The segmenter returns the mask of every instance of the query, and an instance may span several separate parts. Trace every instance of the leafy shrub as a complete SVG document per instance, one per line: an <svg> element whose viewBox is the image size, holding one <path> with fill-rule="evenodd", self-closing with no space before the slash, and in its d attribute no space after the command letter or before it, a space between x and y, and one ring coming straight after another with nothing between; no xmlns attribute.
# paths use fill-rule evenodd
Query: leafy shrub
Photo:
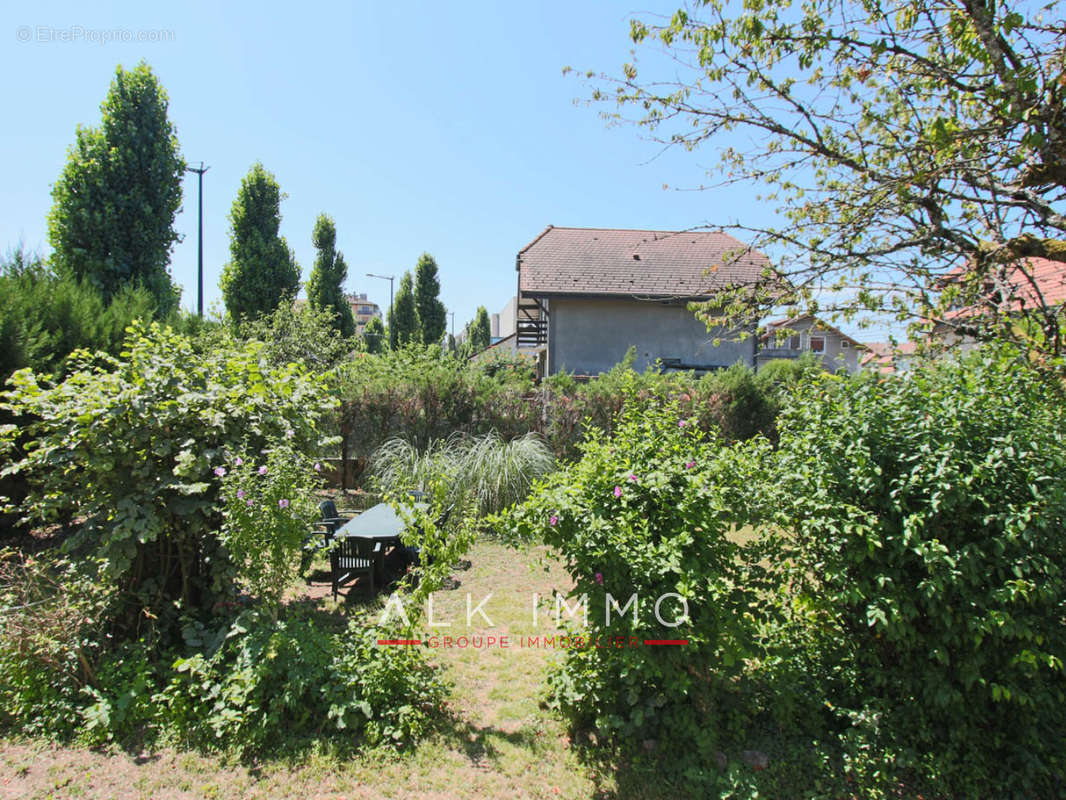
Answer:
<svg viewBox="0 0 1066 800"><path fill-rule="evenodd" d="M44 375L62 375L68 356L80 347L117 354L123 341L125 328L135 319L151 320L155 313L154 301L148 291L128 288L118 292L110 303L106 303L96 289L71 277L58 277L37 256L18 250L8 254L0 269L0 384L16 370L27 366Z"/></svg>
<svg viewBox="0 0 1066 800"><path fill-rule="evenodd" d="M778 411L778 404L772 393L767 391L765 382L749 367L740 362L724 370L708 374L700 379L694 411L698 414L703 425L707 427L714 426L727 441L739 441L749 439L759 434L768 435L772 433Z"/></svg>
<svg viewBox="0 0 1066 800"><path fill-rule="evenodd" d="M641 406L673 400L702 428L713 428L728 440L745 439L760 433L771 435L779 405L778 388L741 364L696 380L690 373L663 373L650 368L641 374L632 370L635 350L611 370L583 383L564 372L546 377L539 388L533 386L531 365L524 358L486 357L469 362L441 353L438 347L421 348L413 346L379 356L364 354L342 367L339 390L342 400L339 423L348 456L367 458L389 439L404 438L419 452L454 434L472 436L495 431L508 441L529 432L540 432L560 460L569 461L580 456L578 444L591 430L611 434L624 406Z"/></svg>
<svg viewBox="0 0 1066 800"><path fill-rule="evenodd" d="M263 342L263 354L270 364L280 366L293 362L300 362L313 372L324 373L341 363L357 347L354 338L344 338L333 324L333 309L319 309L307 304L297 305L290 300L283 300L273 312L250 320L244 320L236 325L237 335L243 339Z"/></svg>
<svg viewBox="0 0 1066 800"><path fill-rule="evenodd" d="M588 625L570 632L598 642L687 638L686 647L588 647L568 650L560 668L548 677L555 704L578 726L595 728L599 736L638 751L646 741L681 767L713 763L714 750L733 727L734 684L752 647L754 630L749 608L755 599L745 580L743 549L728 536L745 514L748 486L758 479L769 447L764 439L730 450L679 413L676 405L626 409L614 437L588 436L581 445L582 460L552 475L506 520L512 535L521 540L543 541L559 550L575 582L570 598L587 598ZM664 598L659 610L665 623L680 622L679 628L666 625L655 616L658 598ZM637 605L623 614L619 611L633 595ZM608 596L616 602L607 622Z"/></svg>
<svg viewBox="0 0 1066 800"><path fill-rule="evenodd" d="M153 324L150 329L134 326L121 359L80 353L68 378L53 388L46 388L31 371L17 372L6 409L35 421L24 429L30 440L24 456L0 474L25 474L34 488L23 509L29 518L46 521L64 512L84 520L66 547L91 552L106 564L101 578L122 591L125 612L114 620L119 638L138 638L146 626L166 635L184 615L209 615L216 602L232 600L236 592L234 567L218 537L223 522L220 486L211 471L242 452L255 452L284 443L304 453L319 447L319 419L332 405L321 380L295 364L273 369L261 362L261 344L225 344L199 353L188 339ZM1 429L8 442L19 433L11 425Z"/></svg>
<svg viewBox="0 0 1066 800"><path fill-rule="evenodd" d="M355 737L371 743L404 744L424 731L445 697L446 688L418 648L377 647L378 632L364 620L354 619L343 632L331 632L310 616L296 615L276 621L255 612L245 612L234 622L217 649L176 660L174 677L161 698L173 729L187 742L206 747L252 752L323 733Z"/></svg>
<svg viewBox="0 0 1066 800"><path fill-rule="evenodd" d="M46 378L60 377L66 372L70 353L79 348L90 348L118 354L126 328L135 318L150 319L154 313L154 302L149 292L125 287L107 305L96 289L71 277L59 278L37 257L20 249L9 253L0 266L0 388L15 370L30 367ZM0 495L20 504L26 497L28 486L18 475L0 479ZM0 514L0 530L17 528L17 516ZM25 424L24 420L0 409L0 423Z"/></svg>
<svg viewBox="0 0 1066 800"><path fill-rule="evenodd" d="M901 782L932 797L1051 796L1066 766L1060 723L1066 711L1066 626L1066 536L1066 411L1060 387L1001 354L915 370L910 376L862 383L826 376L804 385L783 417L776 475L765 491L777 509L771 528L783 555L776 563L796 565L781 576L793 590L794 607L809 609L796 620L809 629L819 655L804 668L819 671L847 762L857 789L885 792Z"/></svg>
<svg viewBox="0 0 1066 800"><path fill-rule="evenodd" d="M497 431L506 439L537 429L537 408L530 398L533 381L519 370L502 369L490 374L465 360L443 354L438 346L427 347L410 346L380 355L362 354L341 369L339 378L342 401L339 426L350 456L369 457L382 443L401 436L419 450L425 450L432 441L444 440L454 433L473 435Z"/></svg>
<svg viewBox="0 0 1066 800"><path fill-rule="evenodd" d="M701 428L714 431L726 441L745 440L759 434L772 435L780 404L775 389L749 367L741 363L696 379L690 373L663 373L651 368L640 374L632 369L636 349L631 348L625 359L609 371L586 383L579 383L563 372L546 378L541 398L543 409L541 429L561 458L572 460L580 455L579 443L591 430L609 434L614 431L623 408L673 401Z"/></svg>
<svg viewBox="0 0 1066 800"><path fill-rule="evenodd" d="M13 550L0 550L0 725L0 730L14 730L31 735L69 736L79 725L79 710L84 702L84 693L105 678L94 668L102 652L106 620L115 597L94 576L96 565L83 563L79 568L69 561L22 555Z"/></svg>
<svg viewBox="0 0 1066 800"><path fill-rule="evenodd" d="M304 540L313 520L318 516L316 489L321 488L317 474L319 466L311 457L285 442L263 453L246 452L215 468L215 475L221 479L224 522L220 537L234 565L240 584L259 600L275 609L298 572Z"/></svg>

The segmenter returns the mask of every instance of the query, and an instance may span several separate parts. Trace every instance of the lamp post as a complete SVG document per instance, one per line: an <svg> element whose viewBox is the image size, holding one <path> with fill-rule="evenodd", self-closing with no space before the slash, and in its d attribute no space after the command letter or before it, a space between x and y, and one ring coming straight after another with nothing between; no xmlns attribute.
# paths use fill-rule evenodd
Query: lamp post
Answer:
<svg viewBox="0 0 1066 800"><path fill-rule="evenodd" d="M197 312L199 317L203 318L203 197L203 175L211 167L205 167L201 161L199 168L187 166L186 170L197 174L199 191L198 202L198 271Z"/></svg>
<svg viewBox="0 0 1066 800"><path fill-rule="evenodd" d="M389 338L391 346L391 328L393 312L393 283L396 276L387 276L367 273L367 277L376 278L389 281L390 285L389 323L390 331L390 336Z"/></svg>
<svg viewBox="0 0 1066 800"><path fill-rule="evenodd" d="M452 337L454 338L454 320L455 312L448 312L450 319L450 332Z"/></svg>

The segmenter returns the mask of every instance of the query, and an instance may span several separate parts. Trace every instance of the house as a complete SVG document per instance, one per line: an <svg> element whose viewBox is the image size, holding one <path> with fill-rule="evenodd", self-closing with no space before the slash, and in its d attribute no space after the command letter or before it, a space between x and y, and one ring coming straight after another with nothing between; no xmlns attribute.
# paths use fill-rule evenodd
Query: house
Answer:
<svg viewBox="0 0 1066 800"><path fill-rule="evenodd" d="M867 370L876 371L881 374L903 374L909 371L916 356L916 343L908 341L895 346L889 343L881 342L872 342L866 344L867 351L860 361L860 368Z"/></svg>
<svg viewBox="0 0 1066 800"><path fill-rule="evenodd" d="M559 227L549 226L517 253L516 264L518 288L514 310L514 348L542 354L546 375L563 371L590 376L606 371L621 361L631 346L636 349L635 369L642 370L660 361L664 368L703 372L729 366L739 361L754 365L756 343L753 335L737 341L736 332L717 327L711 330L687 308L688 302L706 300L726 286L751 285L760 279L769 262L765 256L724 232L690 232Z"/></svg>
<svg viewBox="0 0 1066 800"><path fill-rule="evenodd" d="M350 306L352 315L355 322L357 335L362 335L368 322L375 317L382 318L382 314L378 304L368 301L367 296L364 292L363 294L345 294L345 298ZM294 301L294 306L299 309L308 303L306 299L301 298Z"/></svg>
<svg viewBox="0 0 1066 800"><path fill-rule="evenodd" d="M363 333L367 324L372 318L376 317L380 319L382 315L380 308L377 304L369 301L366 294L346 294L345 296L351 308L352 315L356 326L356 332L359 336Z"/></svg>
<svg viewBox="0 0 1066 800"><path fill-rule="evenodd" d="M811 315L804 315L791 319L776 320L767 324L766 331L761 338L761 347L757 354L757 366L761 366L772 360L784 358L794 359L808 352L820 358L825 368L833 372L843 370L852 375L859 370L860 353L865 352L865 345L845 334L837 328Z"/></svg>
<svg viewBox="0 0 1066 800"><path fill-rule="evenodd" d="M980 287L975 296L968 292L968 303L958 302L945 313L932 327L932 334L946 346L955 347L966 353L978 345L971 331L998 317L1010 317L1016 320L1026 316L1033 318L1041 328L1050 324L1045 312L1058 309L1060 313L1053 315L1061 318L1061 310L1066 301L1066 262L1039 258L1028 258L1007 269L998 280L989 279ZM938 283L942 289L964 279L966 271L958 266L944 275ZM1057 318L1053 323L1056 327L1061 323Z"/></svg>

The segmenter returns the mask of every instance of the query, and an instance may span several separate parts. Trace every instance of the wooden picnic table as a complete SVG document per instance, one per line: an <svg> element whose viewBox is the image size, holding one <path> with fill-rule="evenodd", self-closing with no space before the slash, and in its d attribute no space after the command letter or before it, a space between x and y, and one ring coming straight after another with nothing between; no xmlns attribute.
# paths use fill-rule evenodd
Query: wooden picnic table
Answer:
<svg viewBox="0 0 1066 800"><path fill-rule="evenodd" d="M391 545L402 547L402 535L407 525L404 519L387 503L380 503L354 517L335 531L334 538L361 538L371 540L385 548ZM375 575L375 581L384 586L386 576L382 573ZM425 508L425 504L415 503L416 507Z"/></svg>

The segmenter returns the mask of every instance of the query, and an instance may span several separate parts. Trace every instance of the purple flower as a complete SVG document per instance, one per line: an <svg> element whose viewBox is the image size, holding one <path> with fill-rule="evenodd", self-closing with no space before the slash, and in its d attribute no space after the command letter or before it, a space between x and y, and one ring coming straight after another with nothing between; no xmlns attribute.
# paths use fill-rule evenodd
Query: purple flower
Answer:
<svg viewBox="0 0 1066 800"><path fill-rule="evenodd" d="M246 494L244 490L240 488L237 492L237 498L242 500L245 499Z"/></svg>
<svg viewBox="0 0 1066 800"><path fill-rule="evenodd" d="M278 503L280 509L284 509L288 507L290 502L286 499L280 499Z"/></svg>
<svg viewBox="0 0 1066 800"><path fill-rule="evenodd" d="M619 499L622 495L622 487L616 485L614 488L614 496Z"/></svg>
<svg viewBox="0 0 1066 800"><path fill-rule="evenodd" d="M637 482L638 480L637 476L635 474L631 474L628 479L629 481L633 482Z"/></svg>
<svg viewBox="0 0 1066 800"><path fill-rule="evenodd" d="M603 583L603 578L602 573L596 573L595 576L595 580L597 584L602 585Z"/></svg>
<svg viewBox="0 0 1066 800"><path fill-rule="evenodd" d="M680 428L682 428L686 427L687 423L685 420L680 420L678 424Z"/></svg>
<svg viewBox="0 0 1066 800"><path fill-rule="evenodd" d="M549 519L549 523L552 527L553 526L557 525L558 521L558 517L556 515L552 515Z"/></svg>
<svg viewBox="0 0 1066 800"><path fill-rule="evenodd" d="M690 461L685 464L686 469L691 469L695 467L696 463L695 461Z"/></svg>
<svg viewBox="0 0 1066 800"><path fill-rule="evenodd" d="M242 466L244 462L242 458L238 456L235 460L235 465L238 466Z"/></svg>
<svg viewBox="0 0 1066 800"><path fill-rule="evenodd" d="M258 472L259 475L266 475L268 471L267 467L268 466L264 465L259 467Z"/></svg>
<svg viewBox="0 0 1066 800"><path fill-rule="evenodd" d="M252 507L253 506L253 502L250 498L249 500L247 500L246 504L248 507Z"/></svg>
<svg viewBox="0 0 1066 800"><path fill-rule="evenodd" d="M224 477L227 473L226 469L220 466L215 468L213 472L216 476L220 478Z"/></svg>
<svg viewBox="0 0 1066 800"><path fill-rule="evenodd" d="M321 471L321 465L319 462L315 462L313 466L314 471L319 472Z"/></svg>

